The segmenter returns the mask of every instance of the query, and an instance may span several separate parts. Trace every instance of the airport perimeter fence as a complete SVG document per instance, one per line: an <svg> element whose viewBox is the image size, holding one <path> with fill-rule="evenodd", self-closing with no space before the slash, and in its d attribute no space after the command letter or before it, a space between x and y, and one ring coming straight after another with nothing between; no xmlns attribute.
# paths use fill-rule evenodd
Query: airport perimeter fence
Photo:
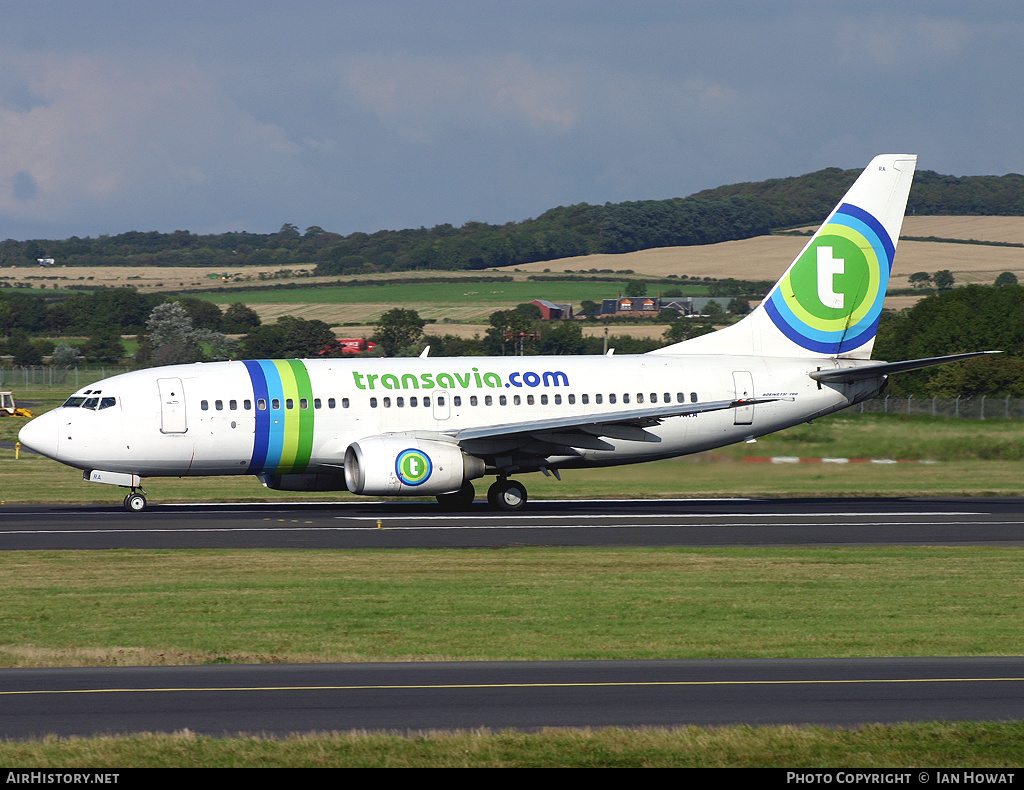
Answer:
<svg viewBox="0 0 1024 790"><path fill-rule="evenodd" d="M883 413L928 416L939 418L968 419L978 420L991 419L1024 419L1024 399L998 396L987 396L946 398L932 397L908 397L883 395L861 403L853 409L862 413Z"/></svg>
<svg viewBox="0 0 1024 790"><path fill-rule="evenodd" d="M933 397L908 397L883 395L857 405L851 410L861 413L883 413L980 420L989 419L1024 419L1024 398L990 396L945 398ZM86 366L67 368L40 367L0 367L0 390L38 389L52 389L70 393L89 384L120 373L128 372L131 368L123 366Z"/></svg>
<svg viewBox="0 0 1024 790"><path fill-rule="evenodd" d="M117 374L128 372L131 368L124 366L102 365L65 368L45 366L31 367L0 367L0 390L39 389L59 389L71 392L89 384Z"/></svg>

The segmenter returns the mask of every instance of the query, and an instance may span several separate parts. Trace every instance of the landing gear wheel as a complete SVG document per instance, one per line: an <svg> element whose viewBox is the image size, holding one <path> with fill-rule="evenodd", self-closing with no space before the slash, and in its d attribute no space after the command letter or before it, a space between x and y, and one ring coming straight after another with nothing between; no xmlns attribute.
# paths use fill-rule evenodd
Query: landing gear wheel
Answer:
<svg viewBox="0 0 1024 790"><path fill-rule="evenodd" d="M488 489L488 502L493 509L508 511L517 511L523 508L527 501L527 492L525 486L517 481L506 479L499 479Z"/></svg>
<svg viewBox="0 0 1024 790"><path fill-rule="evenodd" d="M450 493L435 496L437 501L443 508L450 510L466 510L472 505L475 499L475 488L471 482L465 481L458 491Z"/></svg>
<svg viewBox="0 0 1024 790"><path fill-rule="evenodd" d="M124 507L127 511L134 512L141 512L147 507L147 501L145 495L140 492L131 492L124 498Z"/></svg>

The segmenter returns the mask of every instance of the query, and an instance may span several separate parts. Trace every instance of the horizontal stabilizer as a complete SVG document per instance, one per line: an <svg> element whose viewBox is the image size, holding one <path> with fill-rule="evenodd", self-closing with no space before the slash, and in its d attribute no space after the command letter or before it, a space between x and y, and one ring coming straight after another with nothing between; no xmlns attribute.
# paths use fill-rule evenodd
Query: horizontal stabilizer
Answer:
<svg viewBox="0 0 1024 790"><path fill-rule="evenodd" d="M984 351L889 363L885 363L829 370L820 370L809 373L810 378L825 383L845 383L878 377L895 373L924 368L987 355L1004 353L1000 351Z"/></svg>

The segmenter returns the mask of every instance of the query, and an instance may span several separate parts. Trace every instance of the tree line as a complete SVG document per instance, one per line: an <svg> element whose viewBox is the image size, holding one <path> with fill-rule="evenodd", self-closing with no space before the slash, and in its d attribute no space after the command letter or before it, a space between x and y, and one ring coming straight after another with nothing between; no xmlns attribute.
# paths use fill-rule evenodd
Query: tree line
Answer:
<svg viewBox="0 0 1024 790"><path fill-rule="evenodd" d="M801 176L724 186L685 197L594 205L583 203L550 209L536 218L502 224L469 222L457 228L449 223L427 228L339 234L314 225L303 230L287 222L274 234L235 232L199 235L183 229L168 233L135 231L98 237L0 242L0 266L36 266L39 259L53 258L58 264L74 266L211 266L229 271L242 266L314 267L317 275L356 274L424 269L473 270L597 253L620 253L656 247L694 245L749 238L774 229L821 222L861 171L829 168ZM954 177L919 170L912 188L907 212L926 214L1024 215L1024 175Z"/></svg>

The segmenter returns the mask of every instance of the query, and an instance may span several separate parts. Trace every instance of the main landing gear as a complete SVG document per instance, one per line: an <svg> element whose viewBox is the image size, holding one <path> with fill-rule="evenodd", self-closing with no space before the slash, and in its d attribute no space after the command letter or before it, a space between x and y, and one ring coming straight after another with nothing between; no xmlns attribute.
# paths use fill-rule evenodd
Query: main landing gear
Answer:
<svg viewBox="0 0 1024 790"><path fill-rule="evenodd" d="M488 503L492 509L504 511L518 511L524 507L528 498L525 486L518 481L500 477L489 487L487 494ZM458 492L438 495L436 499L443 508L455 511L468 509L473 503L475 496L475 490L471 481L465 481Z"/></svg>
<svg viewBox="0 0 1024 790"><path fill-rule="evenodd" d="M489 487L487 497L492 509L507 511L518 511L525 506L528 498L525 486L518 481L500 477Z"/></svg>

